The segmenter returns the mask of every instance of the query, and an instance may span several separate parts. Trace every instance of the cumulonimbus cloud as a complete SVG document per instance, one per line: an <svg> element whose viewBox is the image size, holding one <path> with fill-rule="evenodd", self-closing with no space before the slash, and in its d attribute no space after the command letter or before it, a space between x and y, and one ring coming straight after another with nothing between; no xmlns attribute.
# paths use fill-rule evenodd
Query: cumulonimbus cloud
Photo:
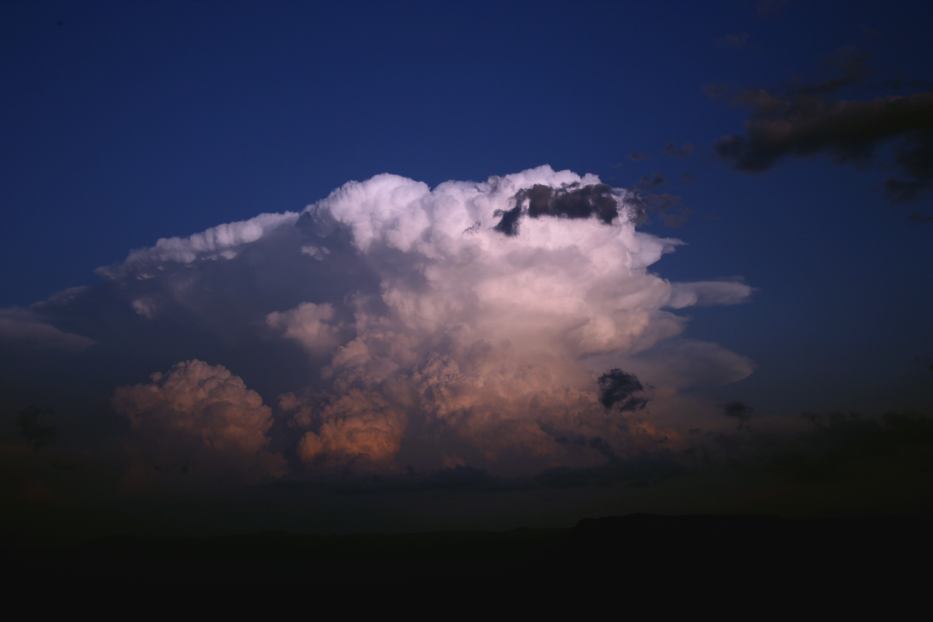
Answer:
<svg viewBox="0 0 933 622"><path fill-rule="evenodd" d="M409 451L408 463L430 456L438 464L475 463L508 467L518 464L555 464L599 458L599 452L570 448L554 435L581 432L603 439L617 450L658 440L644 413L632 406L607 414L597 381L610 363L625 366L659 342L675 337L683 328L683 320L668 310L698 304L734 303L747 299L751 288L737 281L672 284L647 269L678 243L635 231L635 211L623 191L603 185L598 179L543 167L481 183L447 182L434 189L402 177L382 175L361 183L351 182L308 208L301 217L310 230L326 230L339 244L341 230L378 277L379 292L360 292L344 304L340 322L346 335L322 370L330 386L310 409L315 414L301 445L301 458L321 465L331 459L388 463ZM336 317L315 312L324 301L311 301L271 318L278 324L289 318L286 334L314 352L338 330ZM726 372L730 381L751 373L747 361L732 354L736 368ZM655 366L646 383L664 387L665 371ZM690 349L680 348L678 368L690 365ZM648 397L629 397L625 404L645 404ZM316 248L329 248L327 236ZM428 439L442 440L429 449Z"/></svg>
<svg viewBox="0 0 933 622"><path fill-rule="evenodd" d="M683 339L686 319L674 311L697 305L732 304L747 300L752 289L737 279L672 284L650 268L680 243L637 230L639 200L632 192L604 185L598 178L544 166L479 182L449 181L434 187L388 173L344 185L298 214L265 215L133 252L125 262L100 270L108 279L71 300L45 306L48 321L67 319L120 361L121 347L152 356L153 369L166 369L166 360L205 359L212 363L185 362L148 384L116 390L114 408L132 420L138 437L182 438L180 446L222 465L242 460L250 473L282 473L269 448L275 429L296 473L443 468L464 465L505 473L601 464L607 458L672 446L695 414L678 395L684 388L737 381L752 372L752 362L715 344ZM611 386L612 400L599 378L622 379ZM718 422L720 405L712 402L707 408Z"/></svg>

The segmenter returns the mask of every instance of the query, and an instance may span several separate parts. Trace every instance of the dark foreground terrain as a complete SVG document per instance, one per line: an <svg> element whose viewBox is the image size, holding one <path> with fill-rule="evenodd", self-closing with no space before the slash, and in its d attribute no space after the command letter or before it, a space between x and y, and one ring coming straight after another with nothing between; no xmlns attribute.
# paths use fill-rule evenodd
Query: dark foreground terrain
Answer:
<svg viewBox="0 0 933 622"><path fill-rule="evenodd" d="M677 580L720 584L725 590L743 583L776 580L817 587L827 581L851 580L864 585L894 581L905 587L926 585L931 554L931 520L908 518L863 518L796 520L765 517L633 516L587 519L568 529L491 532L448 532L384 535L304 535L275 532L209 537L144 537L119 535L71 545L12 544L5 546L6 567L18 569L16 577L25 583L90 582L333 582L337 583L435 581L463 578L544 582L611 582L633 579L642 582Z"/></svg>

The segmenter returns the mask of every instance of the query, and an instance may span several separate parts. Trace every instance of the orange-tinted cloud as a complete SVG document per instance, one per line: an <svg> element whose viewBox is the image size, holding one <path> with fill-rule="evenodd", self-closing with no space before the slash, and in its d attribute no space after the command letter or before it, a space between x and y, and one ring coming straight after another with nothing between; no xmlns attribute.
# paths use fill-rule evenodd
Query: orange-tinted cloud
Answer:
<svg viewBox="0 0 933 622"><path fill-rule="evenodd" d="M196 477L252 479L281 475L284 470L284 459L269 450L268 432L273 423L271 410L257 393L248 389L243 380L222 366L213 366L197 359L178 363L166 373L153 373L150 383L121 387L115 390L112 402L116 412L128 418L132 424L133 438L131 445L145 464L136 466L155 478L158 474L177 474Z"/></svg>

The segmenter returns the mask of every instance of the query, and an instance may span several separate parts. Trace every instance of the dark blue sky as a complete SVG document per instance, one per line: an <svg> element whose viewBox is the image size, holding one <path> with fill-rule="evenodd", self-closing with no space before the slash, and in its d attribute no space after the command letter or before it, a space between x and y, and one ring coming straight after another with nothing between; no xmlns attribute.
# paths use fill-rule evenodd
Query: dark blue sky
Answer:
<svg viewBox="0 0 933 622"><path fill-rule="evenodd" d="M1 306L25 305L67 287L92 282L93 268L122 259L130 249L264 212L300 209L346 181L389 171L435 184L447 179L482 179L543 164L598 174L613 185L634 186L642 176L658 173L693 212L685 225L673 230L653 221L649 228L689 243L655 267L665 278L690 279L740 275L759 290L750 304L694 313L690 336L713 339L756 360L759 373L730 391L752 394L766 386L793 405L799 393L821 394L827 403L887 402L899 395L912 395L933 359L933 225L909 221L909 209L887 203L881 187L894 168L889 145L863 166L839 166L823 155L785 161L757 175L736 171L717 157L712 146L721 135L742 132L745 112L706 95L704 85L773 88L797 79L824 79L823 58L848 45L868 55L873 79L933 79L930 2L848 6L790 2L779 12L762 14L755 2L691 3L428 3L180 2L58 3L9 1L0 6L0 57L5 95L0 101L3 227L0 231ZM663 154L667 143L696 145L686 159ZM878 96L869 82L857 95ZM631 161L633 151L649 155L648 160Z"/></svg>

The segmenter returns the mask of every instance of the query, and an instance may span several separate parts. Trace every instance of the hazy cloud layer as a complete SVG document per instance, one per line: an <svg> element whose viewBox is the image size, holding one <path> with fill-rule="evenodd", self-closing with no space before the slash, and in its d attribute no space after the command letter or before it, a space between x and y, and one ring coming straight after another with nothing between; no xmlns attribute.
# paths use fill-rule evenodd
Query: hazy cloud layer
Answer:
<svg viewBox="0 0 933 622"><path fill-rule="evenodd" d="M26 309L9 308L0 310L0 342L10 347L15 346L43 349L53 349L79 351L92 345L95 341L84 336L64 331L44 321L41 316L30 310Z"/></svg>

